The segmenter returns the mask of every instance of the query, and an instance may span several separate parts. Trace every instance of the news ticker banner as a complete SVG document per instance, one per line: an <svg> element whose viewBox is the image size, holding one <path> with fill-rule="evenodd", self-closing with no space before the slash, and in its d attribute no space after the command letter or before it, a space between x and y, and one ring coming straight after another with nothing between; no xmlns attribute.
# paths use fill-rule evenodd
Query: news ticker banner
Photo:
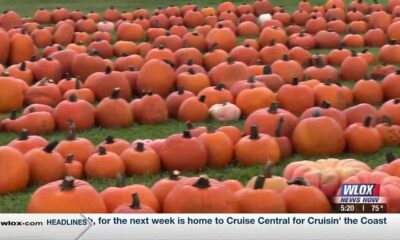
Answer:
<svg viewBox="0 0 400 240"><path fill-rule="evenodd" d="M341 239L351 240L384 239L399 239L400 214L145 214L51 214L0 214L0 239L15 240L27 239L32 240L101 240L136 239L179 240L210 239L217 240L276 239L305 239L309 240L316 239L332 240Z"/></svg>

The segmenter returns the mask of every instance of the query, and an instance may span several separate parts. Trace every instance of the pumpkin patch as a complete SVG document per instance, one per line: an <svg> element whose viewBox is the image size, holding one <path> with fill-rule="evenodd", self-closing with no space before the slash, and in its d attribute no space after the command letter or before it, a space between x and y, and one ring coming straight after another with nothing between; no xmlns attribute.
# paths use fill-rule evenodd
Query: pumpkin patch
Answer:
<svg viewBox="0 0 400 240"><path fill-rule="evenodd" d="M211 2L209 6L198 3L155 7L148 3L136 9L127 4L87 9L85 1L75 10L62 7L18 8L0 13L0 212L9 212L20 205L7 203L11 194L28 213L328 213L335 211L332 204L342 184L380 184L382 196L387 198L387 212L399 213L399 166L397 157L400 140L400 53L399 0L381 2L330 0L318 3L306 0L281 3L275 0L256 0L238 4L233 1ZM110 179L117 179L117 187L110 186Z"/></svg>

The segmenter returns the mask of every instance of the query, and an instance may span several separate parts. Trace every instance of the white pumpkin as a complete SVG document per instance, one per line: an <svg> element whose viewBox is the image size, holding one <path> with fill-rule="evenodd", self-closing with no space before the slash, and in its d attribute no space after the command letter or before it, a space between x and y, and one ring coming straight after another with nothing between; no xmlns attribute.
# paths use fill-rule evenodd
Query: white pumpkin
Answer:
<svg viewBox="0 0 400 240"><path fill-rule="evenodd" d="M261 14L258 18L257 20L260 25L265 22L265 21L270 20L272 19L272 15L267 13L263 14Z"/></svg>
<svg viewBox="0 0 400 240"><path fill-rule="evenodd" d="M235 105L231 103L228 102L220 104L216 104L210 107L209 112L212 117L216 120L222 122L224 122L235 121L239 119L241 115L241 112L239 108Z"/></svg>
<svg viewBox="0 0 400 240"><path fill-rule="evenodd" d="M115 24L113 22L107 21L102 21L97 23L97 27L98 31L107 32L113 32L115 28Z"/></svg>

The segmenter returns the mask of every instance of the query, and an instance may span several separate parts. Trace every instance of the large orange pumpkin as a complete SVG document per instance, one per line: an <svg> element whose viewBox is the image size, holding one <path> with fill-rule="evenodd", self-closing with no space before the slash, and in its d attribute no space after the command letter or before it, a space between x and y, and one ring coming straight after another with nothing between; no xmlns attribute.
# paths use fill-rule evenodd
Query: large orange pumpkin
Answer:
<svg viewBox="0 0 400 240"><path fill-rule="evenodd" d="M28 163L24 159L22 153L15 149L11 147L6 146L2 146L0 149L0 172L1 176L0 179L0 196L10 193L16 192L24 190L27 186L29 181L29 167Z"/></svg>
<svg viewBox="0 0 400 240"><path fill-rule="evenodd" d="M33 194L28 204L27 212L32 213L106 213L107 211L106 207L98 192L87 182L80 180L76 180L71 177L67 177L63 180L60 180L49 183L37 189Z"/></svg>

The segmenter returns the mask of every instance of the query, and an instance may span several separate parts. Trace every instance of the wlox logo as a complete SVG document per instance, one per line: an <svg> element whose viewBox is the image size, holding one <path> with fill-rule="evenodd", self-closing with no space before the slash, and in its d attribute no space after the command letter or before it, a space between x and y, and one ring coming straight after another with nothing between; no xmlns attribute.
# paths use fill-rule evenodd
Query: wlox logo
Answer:
<svg viewBox="0 0 400 240"><path fill-rule="evenodd" d="M340 196L335 198L334 201L336 203L385 203L386 201L384 197L380 197L380 185L378 184L342 184L340 190Z"/></svg>
<svg viewBox="0 0 400 240"><path fill-rule="evenodd" d="M380 194L380 185L378 184L341 184L340 196L379 196Z"/></svg>

